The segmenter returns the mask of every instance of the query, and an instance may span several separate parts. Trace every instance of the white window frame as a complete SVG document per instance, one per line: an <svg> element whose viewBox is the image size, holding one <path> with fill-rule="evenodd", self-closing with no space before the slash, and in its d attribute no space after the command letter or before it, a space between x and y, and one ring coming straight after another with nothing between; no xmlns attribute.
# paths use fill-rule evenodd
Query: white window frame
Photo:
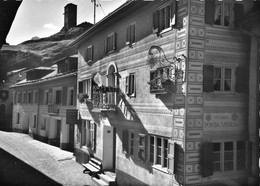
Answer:
<svg viewBox="0 0 260 186"><path fill-rule="evenodd" d="M148 137L148 160L152 165L152 167L159 169L165 172L169 172L167 171L168 161L168 149L169 151L168 142L169 138L160 136L150 135ZM159 154L158 155L157 143L157 139L160 138L161 140L161 159L160 163L157 163L157 158ZM150 157L151 149L151 136L154 140L153 158L151 161L151 155ZM167 161L166 164L164 161L166 157ZM165 146L166 143L167 145L167 149ZM165 143L164 142L165 140Z"/></svg>
<svg viewBox="0 0 260 186"><path fill-rule="evenodd" d="M67 100L68 100L67 104L68 106L72 106L75 105L75 98L74 100L75 95L74 97L75 93L74 87L68 87L67 92ZM73 93L71 96L71 91L73 91ZM71 103L72 101L72 105Z"/></svg>
<svg viewBox="0 0 260 186"><path fill-rule="evenodd" d="M94 49L93 45L91 45L87 47L85 51L85 61L88 63L92 61L93 61L94 54L94 50L92 49Z"/></svg>
<svg viewBox="0 0 260 186"><path fill-rule="evenodd" d="M222 93L220 94L227 93L227 94L234 93L235 91L235 85L236 81L235 70L237 66L238 65L233 64L229 65L225 64L214 64L214 76L213 74L214 78L213 87L214 93ZM231 69L231 90L225 90L225 69ZM220 90L215 90L215 80L218 80L215 77L215 69L217 68L221 69L221 77L220 81L221 85L220 86Z"/></svg>
<svg viewBox="0 0 260 186"><path fill-rule="evenodd" d="M87 79L83 81L83 93L88 95L90 97L87 99L91 99L92 97L92 78L88 78L90 79Z"/></svg>
<svg viewBox="0 0 260 186"><path fill-rule="evenodd" d="M221 7L221 13L217 14L221 16L220 20L220 24L216 24L215 21L216 23L216 6L215 4L214 11L215 11L214 16L214 26L229 27L234 27L234 3L232 1L228 0L223 0L225 1L216 1L218 5L219 3ZM230 6L230 12L229 25L225 26L224 24L225 14L225 4L229 4Z"/></svg>

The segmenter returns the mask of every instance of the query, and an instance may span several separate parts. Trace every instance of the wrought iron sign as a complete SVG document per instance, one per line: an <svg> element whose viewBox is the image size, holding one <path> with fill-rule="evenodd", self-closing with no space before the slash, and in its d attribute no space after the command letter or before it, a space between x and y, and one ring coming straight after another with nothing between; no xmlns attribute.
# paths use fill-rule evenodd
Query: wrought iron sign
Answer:
<svg viewBox="0 0 260 186"><path fill-rule="evenodd" d="M158 46L151 46L148 52L148 64L149 64L151 68L157 67L156 69L151 71L150 74L150 82L147 83L150 84L150 91L151 93L160 94L174 93L177 89L177 82L183 83L185 80L186 57L184 54L179 57L174 57L171 61L167 59L167 58L162 48Z"/></svg>

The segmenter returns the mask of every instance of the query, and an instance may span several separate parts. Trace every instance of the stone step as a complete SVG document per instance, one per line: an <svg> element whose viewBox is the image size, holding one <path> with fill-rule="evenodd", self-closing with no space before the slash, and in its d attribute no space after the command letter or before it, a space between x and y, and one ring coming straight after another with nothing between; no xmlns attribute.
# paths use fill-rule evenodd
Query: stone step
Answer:
<svg viewBox="0 0 260 186"><path fill-rule="evenodd" d="M109 186L109 183L106 182L100 179L98 179L94 177L93 176L92 180L95 186Z"/></svg>
<svg viewBox="0 0 260 186"><path fill-rule="evenodd" d="M100 179L108 183L110 183L115 182L115 178L105 174L99 174Z"/></svg>

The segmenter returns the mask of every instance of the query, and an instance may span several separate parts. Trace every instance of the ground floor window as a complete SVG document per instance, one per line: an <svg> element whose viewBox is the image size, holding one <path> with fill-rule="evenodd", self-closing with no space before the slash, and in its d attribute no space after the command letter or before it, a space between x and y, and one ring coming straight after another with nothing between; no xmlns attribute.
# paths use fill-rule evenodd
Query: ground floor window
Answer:
<svg viewBox="0 0 260 186"><path fill-rule="evenodd" d="M20 124L20 113L18 111L16 119L16 124Z"/></svg>
<svg viewBox="0 0 260 186"><path fill-rule="evenodd" d="M149 162L155 165L157 165L163 168L167 168L167 164L168 148L168 138L157 136L150 136L149 139Z"/></svg>
<svg viewBox="0 0 260 186"><path fill-rule="evenodd" d="M86 146L92 150L94 151L95 150L96 142L96 124L92 121L87 120L83 120L82 129L81 142L81 146Z"/></svg>
<svg viewBox="0 0 260 186"><path fill-rule="evenodd" d="M226 142L214 142L213 145L213 163L214 167L213 168L213 172L220 172L236 170L241 170L246 168L246 143L243 141L228 141Z"/></svg>

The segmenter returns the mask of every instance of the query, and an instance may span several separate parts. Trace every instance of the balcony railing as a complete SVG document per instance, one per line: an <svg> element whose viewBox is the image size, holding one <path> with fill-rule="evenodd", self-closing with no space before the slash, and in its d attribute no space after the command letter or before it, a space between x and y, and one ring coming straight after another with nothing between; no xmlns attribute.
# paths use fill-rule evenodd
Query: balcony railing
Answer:
<svg viewBox="0 0 260 186"><path fill-rule="evenodd" d="M61 105L53 104L48 104L48 113L53 114L59 114L60 106Z"/></svg>
<svg viewBox="0 0 260 186"><path fill-rule="evenodd" d="M117 109L117 99L118 93L116 92L95 92L94 94L93 92L93 97L91 101L93 105L93 108L97 108L102 110L103 111L116 111Z"/></svg>

